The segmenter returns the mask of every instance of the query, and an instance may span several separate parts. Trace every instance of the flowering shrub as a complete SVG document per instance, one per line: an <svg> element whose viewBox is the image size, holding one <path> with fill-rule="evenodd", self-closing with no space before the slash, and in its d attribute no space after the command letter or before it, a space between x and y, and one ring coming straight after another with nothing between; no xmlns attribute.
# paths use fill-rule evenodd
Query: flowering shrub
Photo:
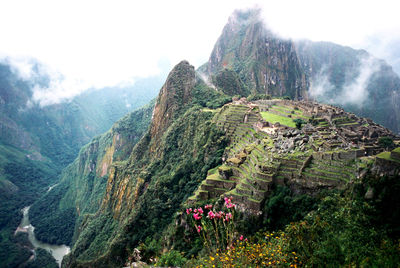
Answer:
<svg viewBox="0 0 400 268"><path fill-rule="evenodd" d="M224 211L220 210L221 211L214 210L212 205L206 205L195 209L191 208L186 209L187 216L202 240L204 245L210 253L218 250L225 250L231 246L235 237L235 229L234 218L236 205L232 203L232 199L225 197Z"/></svg>
<svg viewBox="0 0 400 268"><path fill-rule="evenodd" d="M276 266L283 267L298 267L301 263L299 262L295 252L288 252L286 235L283 233L265 233L262 239L261 239L256 243L252 243L248 241L241 236L238 240L225 251L218 251L209 255L210 256L198 260L196 264L197 267L269 267L267 266L276 267Z"/></svg>

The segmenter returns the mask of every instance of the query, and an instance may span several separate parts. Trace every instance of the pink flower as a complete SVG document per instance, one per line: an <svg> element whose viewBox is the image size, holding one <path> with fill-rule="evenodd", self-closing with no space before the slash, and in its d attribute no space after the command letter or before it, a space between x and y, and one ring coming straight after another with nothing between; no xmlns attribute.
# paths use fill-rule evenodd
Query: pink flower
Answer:
<svg viewBox="0 0 400 268"><path fill-rule="evenodd" d="M231 198L224 197L226 198L224 198L225 202L225 206L229 209L232 208L236 208L236 205L231 202Z"/></svg>
<svg viewBox="0 0 400 268"><path fill-rule="evenodd" d="M239 239L241 241L243 241L244 237L243 239L243 235L241 235Z"/></svg>
<svg viewBox="0 0 400 268"><path fill-rule="evenodd" d="M229 210L231 208L236 208L236 205L232 203L228 203L230 204L226 204L226 206Z"/></svg>
<svg viewBox="0 0 400 268"><path fill-rule="evenodd" d="M211 209L212 207L212 205L210 204L207 205L206 204L204 208L207 209Z"/></svg>
<svg viewBox="0 0 400 268"><path fill-rule="evenodd" d="M190 214L191 211L188 209L186 209L186 213L189 214Z"/></svg>
<svg viewBox="0 0 400 268"><path fill-rule="evenodd" d="M200 208L202 207L198 208L198 210L197 210L199 214L203 214L203 212L204 212L202 208Z"/></svg>
<svg viewBox="0 0 400 268"><path fill-rule="evenodd" d="M193 216L195 220L200 220L202 218L198 213L194 213Z"/></svg>
<svg viewBox="0 0 400 268"><path fill-rule="evenodd" d="M199 211L196 209L194 209L194 213L197 213Z"/></svg>
<svg viewBox="0 0 400 268"><path fill-rule="evenodd" d="M209 211L208 214L208 216L207 217L211 219L213 219L215 217L215 213L214 215L213 211Z"/></svg>
<svg viewBox="0 0 400 268"><path fill-rule="evenodd" d="M197 226L197 231L199 234L202 229L202 227L201 226Z"/></svg>
<svg viewBox="0 0 400 268"><path fill-rule="evenodd" d="M217 211L214 215L216 219L217 217L217 219L221 218L222 215L219 213Z"/></svg>

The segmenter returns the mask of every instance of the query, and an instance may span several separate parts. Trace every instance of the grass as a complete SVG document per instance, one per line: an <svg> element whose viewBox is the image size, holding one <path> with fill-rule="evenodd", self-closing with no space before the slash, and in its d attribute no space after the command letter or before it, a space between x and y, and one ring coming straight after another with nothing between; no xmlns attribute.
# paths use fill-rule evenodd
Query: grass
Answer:
<svg viewBox="0 0 400 268"><path fill-rule="evenodd" d="M215 174L220 167L215 167L215 168L208 170L208 175L210 175Z"/></svg>
<svg viewBox="0 0 400 268"><path fill-rule="evenodd" d="M220 177L218 173L217 173L207 176L206 181L207 179L209 180L218 181L227 182L231 183L233 181L222 179L224 178ZM205 182L202 184L206 184Z"/></svg>
<svg viewBox="0 0 400 268"><path fill-rule="evenodd" d="M231 158L227 160L228 164L230 162L236 165L239 165L241 162L241 160L237 158Z"/></svg>
<svg viewBox="0 0 400 268"><path fill-rule="evenodd" d="M272 109L279 112L283 114L290 115L293 117L291 118L300 118L306 120L311 118L303 115L303 111L299 109L297 110L291 107L286 106L274 105L270 108Z"/></svg>
<svg viewBox="0 0 400 268"><path fill-rule="evenodd" d="M232 169L230 166L224 165L222 165L214 169L217 169L223 171L228 171Z"/></svg>
<svg viewBox="0 0 400 268"><path fill-rule="evenodd" d="M262 117L267 121L273 123L273 124L278 122L282 125L295 128L296 126L292 118L290 118L278 115L268 112L261 112Z"/></svg>
<svg viewBox="0 0 400 268"><path fill-rule="evenodd" d="M392 152L399 153L400 153L400 147L397 148L392 151Z"/></svg>
<svg viewBox="0 0 400 268"><path fill-rule="evenodd" d="M379 154L376 157L387 160L392 161L398 163L400 163L400 160L395 159L391 157L391 153L389 152L383 152Z"/></svg>
<svg viewBox="0 0 400 268"><path fill-rule="evenodd" d="M209 112L214 113L220 110L220 108L216 109L203 108L202 111L205 112Z"/></svg>

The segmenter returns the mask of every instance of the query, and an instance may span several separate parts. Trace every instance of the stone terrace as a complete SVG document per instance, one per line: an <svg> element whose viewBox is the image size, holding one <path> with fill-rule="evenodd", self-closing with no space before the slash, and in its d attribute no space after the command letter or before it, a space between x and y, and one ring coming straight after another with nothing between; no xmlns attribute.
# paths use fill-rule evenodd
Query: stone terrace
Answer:
<svg viewBox="0 0 400 268"><path fill-rule="evenodd" d="M206 178L188 202L218 198L226 196L232 197L241 209L257 214L268 197L274 185L285 185L299 192L313 193L324 188L339 188L357 176L356 158L367 155L375 155L383 150L378 143L378 138L384 136L399 140L399 138L385 128L372 122L371 120L359 118L336 107L303 101L271 100L258 101L254 103L243 101L227 104L220 111L216 113L214 121L226 134L230 140L230 144L225 150L222 165L210 170ZM266 111L282 118L288 118L293 119L300 118L309 123L303 126L301 131L281 124L276 127L272 122L266 122L260 113ZM394 152L392 157L400 157Z"/></svg>

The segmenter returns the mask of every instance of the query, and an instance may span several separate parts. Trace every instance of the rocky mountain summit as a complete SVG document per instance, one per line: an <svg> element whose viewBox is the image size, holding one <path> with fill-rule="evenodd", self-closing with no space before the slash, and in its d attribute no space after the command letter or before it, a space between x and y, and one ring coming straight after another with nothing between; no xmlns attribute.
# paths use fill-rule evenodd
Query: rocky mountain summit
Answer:
<svg viewBox="0 0 400 268"><path fill-rule="evenodd" d="M248 11L236 11L229 19L214 47L207 64L203 67L205 72L211 76L217 74L225 69L229 69L234 70L239 78L247 87L249 91L268 94L275 96L289 96L295 99L306 97L307 87L307 81L302 69L301 63L297 55L294 43L290 40L284 40L278 37L265 27L258 10L250 10Z"/></svg>

